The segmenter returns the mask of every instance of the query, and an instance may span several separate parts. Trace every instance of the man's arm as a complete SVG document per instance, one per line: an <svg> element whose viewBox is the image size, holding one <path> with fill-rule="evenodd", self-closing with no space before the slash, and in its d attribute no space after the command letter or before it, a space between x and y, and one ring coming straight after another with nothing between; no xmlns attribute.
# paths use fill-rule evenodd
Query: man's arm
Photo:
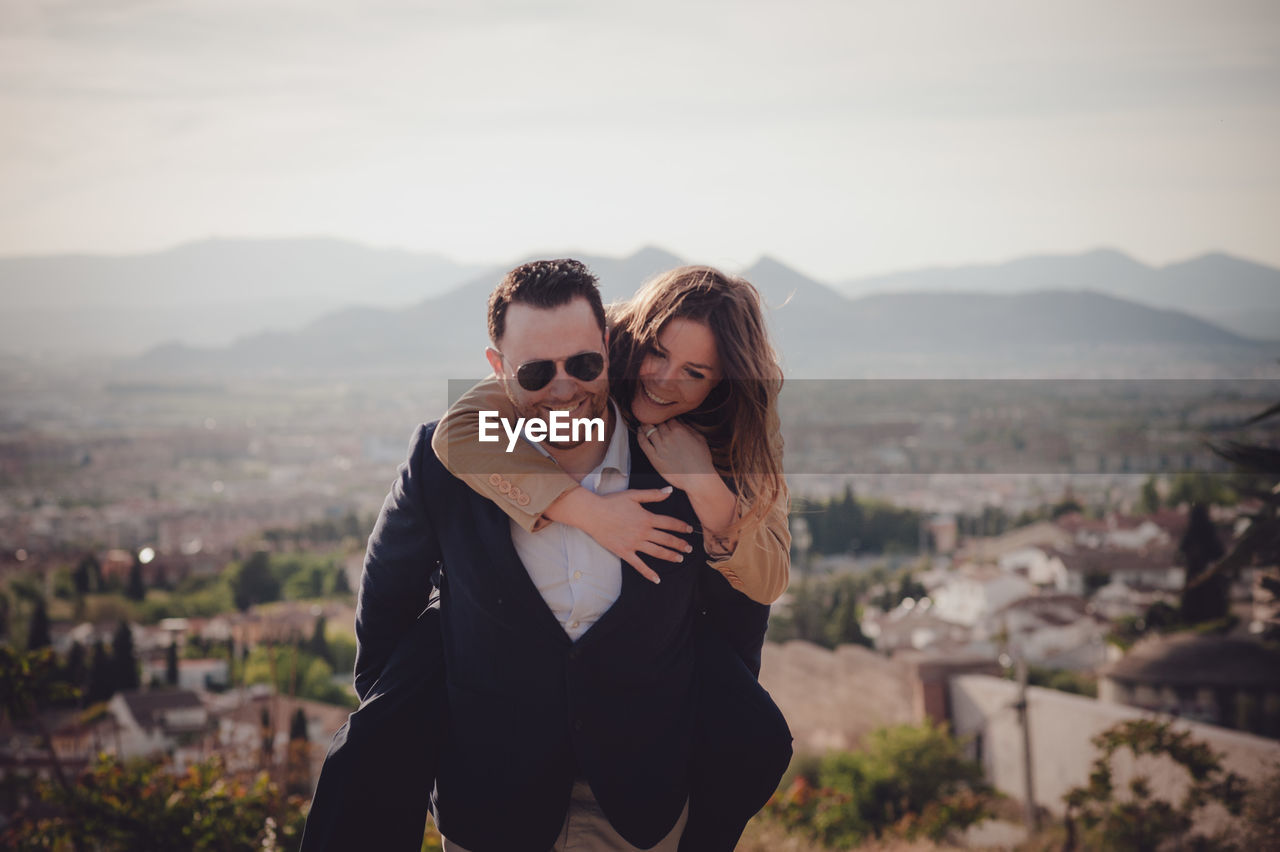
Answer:
<svg viewBox="0 0 1280 852"><path fill-rule="evenodd" d="M431 576L441 559L438 540L422 494L424 459L430 453L431 426L419 426L411 442L408 459L401 466L369 539L357 599L355 625L357 648L354 678L357 695L363 700L383 669L396 646L429 602L432 589Z"/></svg>

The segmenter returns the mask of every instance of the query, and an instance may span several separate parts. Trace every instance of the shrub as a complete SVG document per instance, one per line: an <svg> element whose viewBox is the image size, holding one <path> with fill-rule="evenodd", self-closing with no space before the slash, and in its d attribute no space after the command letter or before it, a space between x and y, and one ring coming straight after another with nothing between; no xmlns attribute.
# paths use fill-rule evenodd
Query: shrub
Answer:
<svg viewBox="0 0 1280 852"><path fill-rule="evenodd" d="M1122 721L1092 739L1100 751L1093 764L1087 785L1070 790L1065 797L1067 807L1068 849L1080 839L1086 848L1154 850L1167 843L1187 844L1187 848L1236 848L1223 840L1196 835L1193 830L1199 810L1212 802L1223 804L1232 815L1239 816L1245 804L1246 786L1239 776L1223 770L1218 756L1205 744L1193 739L1188 731L1175 731L1169 723L1152 719ZM1168 802L1153 795L1149 777L1135 776L1124 789L1117 789L1111 768L1112 757L1123 748L1135 755L1165 756L1187 772L1190 784L1181 802Z"/></svg>
<svg viewBox="0 0 1280 852"><path fill-rule="evenodd" d="M984 781L981 768L961 754L959 746L943 726L926 723L919 725L901 725L874 730L860 752L835 752L820 759L817 782L800 773L786 791L773 799L767 809L786 825L824 843L839 846L855 845L869 837L889 833L909 838L922 836L940 840L953 830L961 830L991 816L992 793Z"/></svg>
<svg viewBox="0 0 1280 852"><path fill-rule="evenodd" d="M139 760L124 762L103 754L77 782L65 788L43 781L36 786L43 807L39 819L21 814L0 837L0 845L15 849L67 849L76 841L92 839L94 848L107 852L141 850L273 850L296 847L305 818L303 798L283 796L264 772L248 782L228 778L225 766L217 756L189 767L184 773L175 773L165 761Z"/></svg>

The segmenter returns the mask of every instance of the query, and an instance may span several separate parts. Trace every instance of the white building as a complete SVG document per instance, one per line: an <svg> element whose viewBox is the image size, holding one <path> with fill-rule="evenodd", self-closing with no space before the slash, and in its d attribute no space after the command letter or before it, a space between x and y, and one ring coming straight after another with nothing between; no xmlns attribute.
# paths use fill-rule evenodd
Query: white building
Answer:
<svg viewBox="0 0 1280 852"><path fill-rule="evenodd" d="M970 566L958 571L944 584L931 593L934 601L933 610L935 615L945 621L971 627L975 626L1001 608L1014 601L1034 593L1035 588L1027 579L995 568L977 568Z"/></svg>

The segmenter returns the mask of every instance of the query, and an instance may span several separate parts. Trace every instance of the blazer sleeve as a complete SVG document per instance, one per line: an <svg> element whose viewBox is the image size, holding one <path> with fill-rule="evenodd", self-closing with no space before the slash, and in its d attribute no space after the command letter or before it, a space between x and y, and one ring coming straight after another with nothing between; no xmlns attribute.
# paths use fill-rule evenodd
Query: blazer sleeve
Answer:
<svg viewBox="0 0 1280 852"><path fill-rule="evenodd" d="M363 701L383 670L400 640L407 634L417 618L430 605L434 586L432 577L441 560L439 541L423 497L424 463L430 456L430 426L419 426L412 440L408 458L400 467L369 539L357 597L355 623L357 649L354 676L356 693Z"/></svg>
<svg viewBox="0 0 1280 852"><path fill-rule="evenodd" d="M517 441L511 452L506 452L506 436L502 436L501 443L480 443L479 438L479 411L497 411L499 416L513 421L517 415L498 379L491 376L468 391L450 408L435 430L430 446L440 461L453 474L483 497L492 501L526 531L537 531L551 522L542 513L561 496L579 485L552 460L523 441Z"/></svg>
<svg viewBox="0 0 1280 852"><path fill-rule="evenodd" d="M758 603L772 604L786 591L789 580L791 538L788 525L788 498L785 489L767 514L760 522L746 526L741 532L734 552L725 558L709 560L710 566L722 574L731 586Z"/></svg>

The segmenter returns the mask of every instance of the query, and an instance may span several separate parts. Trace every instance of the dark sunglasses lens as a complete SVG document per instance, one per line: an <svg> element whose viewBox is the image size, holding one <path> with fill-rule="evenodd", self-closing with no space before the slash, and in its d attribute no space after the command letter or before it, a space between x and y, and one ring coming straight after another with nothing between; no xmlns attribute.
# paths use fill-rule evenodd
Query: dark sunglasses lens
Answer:
<svg viewBox="0 0 1280 852"><path fill-rule="evenodd" d="M583 353L568 358L565 363L566 372L571 376L581 381L593 381L599 376L603 369L604 363L603 355L599 353Z"/></svg>
<svg viewBox="0 0 1280 852"><path fill-rule="evenodd" d="M521 387L531 392L540 390L550 383L555 375L556 369L555 362L550 360L539 360L525 363L517 369L516 378Z"/></svg>

